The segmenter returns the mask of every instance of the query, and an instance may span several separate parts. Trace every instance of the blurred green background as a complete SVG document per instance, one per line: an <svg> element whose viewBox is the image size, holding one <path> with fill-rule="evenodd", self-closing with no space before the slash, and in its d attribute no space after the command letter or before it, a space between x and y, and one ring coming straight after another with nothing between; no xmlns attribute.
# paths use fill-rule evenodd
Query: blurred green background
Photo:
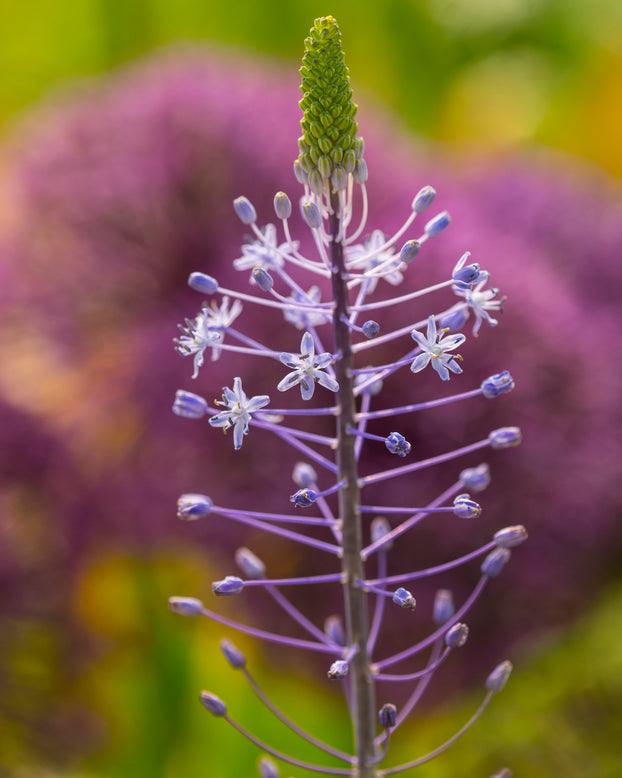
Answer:
<svg viewBox="0 0 622 778"><path fill-rule="evenodd" d="M356 92L385 103L420 140L446 144L467 156L537 144L584 157L615 176L622 176L622 4L617 0L337 0L330 3L244 0L231 4L197 0L33 0L27 4L0 0L0 121L6 132L27 109L86 78L98 76L174 41L187 40L239 47L298 67L304 37L314 17L332 13L340 23ZM100 648L97 661L76 670L74 684L60 689L53 669L62 644L55 633L24 624L2 640L12 681L5 694L19 697L22 684L46 689L87 723L101 747L85 754L79 742L60 765L38 763L36 738L26 718L0 721L0 774L17 777L188 778L252 775L256 755L223 726L209 719L196 703L197 691L213 682L246 721L258 720L263 737L283 743L281 730L272 731L236 674L223 672L219 657L213 660L220 633L192 620L173 619L161 605L171 593L193 591L206 574L206 560L198 549L193 558L185 546L142 559L111 548L88 560L71 608ZM590 613L568 629L530 647L506 692L496 700L494 712L446 757L421 769L424 776L486 776L507 762L518 776L621 776L619 699L622 693L622 654L619 643L622 588L605 591ZM267 678L275 698L302 700L300 718L328 740L339 728L339 710L305 679L291 696L291 679L259 655L257 673ZM431 748L456 729L478 702L457 696L446 708L412 726L418 753ZM70 731L57 734L71 744Z"/></svg>

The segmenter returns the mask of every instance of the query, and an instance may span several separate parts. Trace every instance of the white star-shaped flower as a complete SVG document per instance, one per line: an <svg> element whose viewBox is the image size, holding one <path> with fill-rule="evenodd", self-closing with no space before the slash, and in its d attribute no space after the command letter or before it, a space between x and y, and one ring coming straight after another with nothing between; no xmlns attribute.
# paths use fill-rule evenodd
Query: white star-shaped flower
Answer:
<svg viewBox="0 0 622 778"><path fill-rule="evenodd" d="M462 358L458 355L448 354L465 341L465 336L460 333L444 337L448 329L444 329L437 333L437 329L434 316L429 316L427 326L427 332L425 336L415 329L411 333L412 337L420 348L422 353L417 356L412 363L410 368L413 373L421 372L431 361L433 367L444 382L450 379L449 371L458 374L462 373L462 368L457 362Z"/></svg>
<svg viewBox="0 0 622 778"><path fill-rule="evenodd" d="M292 372L288 373L280 382L276 388L280 391L285 391L294 386L300 384L302 399L309 400L313 395L316 382L333 392L339 391L339 383L323 370L333 361L333 355L327 352L316 356L313 338L309 332L305 332L301 341L301 351L299 355L285 352L280 354L280 361L288 367L293 368Z"/></svg>
<svg viewBox="0 0 622 778"><path fill-rule="evenodd" d="M250 421L254 412L259 410L269 403L270 399L268 395L255 396L248 399L242 388L242 383L240 377L235 377L233 389L223 386L223 400L215 402L226 409L216 414L209 419L209 424L214 427L222 427L225 432L233 426L233 441L235 451L242 447L243 437L248 434Z"/></svg>

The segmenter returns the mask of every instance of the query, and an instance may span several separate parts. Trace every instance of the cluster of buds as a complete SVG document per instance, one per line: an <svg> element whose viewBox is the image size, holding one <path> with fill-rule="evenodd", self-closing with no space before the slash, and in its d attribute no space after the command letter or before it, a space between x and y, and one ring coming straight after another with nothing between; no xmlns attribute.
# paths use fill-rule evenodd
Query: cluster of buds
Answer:
<svg viewBox="0 0 622 778"><path fill-rule="evenodd" d="M340 767L308 763L260 741L229 715L226 704L212 692L202 692L201 703L216 717L223 718L267 753L258 761L261 776L279 776L273 758L312 771L365 778L390 775L415 767L440 754L480 717L492 696L503 688L513 667L507 660L495 667L485 681L486 695L480 708L457 734L432 752L395 766L387 766L390 740L420 700L435 671L467 640L469 629L464 619L490 580L500 574L514 549L528 537L523 526L501 528L491 540L462 556L429 568L389 572L389 553L396 542L407 543L418 523L443 514L476 521L484 509L474 498L491 482L488 464L461 468L443 492L422 504L373 504L364 498L368 486L405 477L489 449L505 449L521 443L520 429L510 426L489 431L484 438L424 459L416 458L417 445L409 443L408 419L430 408L475 398L488 403L515 388L508 370L487 377L474 388L407 405L373 407L383 395L383 383L400 370L415 384L417 374L432 368L442 383L462 379L463 361L457 350L467 338L460 331L472 316L474 336L483 324L497 325L491 314L502 309L497 289L485 288L490 276L465 252L434 286L384 297L379 290L399 287L427 241L438 237L451 222L444 210L428 219L420 231L413 228L416 219L431 207L437 193L427 185L416 194L402 226L391 237L376 229L364 239L367 216L367 174L338 27L332 16L316 20L307 41L302 74L303 134L294 173L305 190L299 202L300 217L310 232L316 255L304 255L290 233L291 200L283 191L274 195L274 212L283 233L280 243L275 224L259 225L255 206L243 196L234 201L235 213L254 235L233 265L249 275L250 291L223 288L216 278L198 271L190 275L189 286L210 299L194 319L187 319L175 347L182 356L193 356L193 378L199 376L207 352L214 360L229 352L257 357L273 368L273 388L293 401L275 409L271 394L246 394L241 376L235 376L212 407L202 395L180 389L173 407L175 414L232 432L233 448L239 451L253 427L278 437L286 458L300 458L293 470L294 493L284 489L280 513L220 506L203 494L182 494L177 515L184 520L211 520L215 516L243 524L334 559L334 572L301 577L270 578L264 562L246 547L236 553L237 572L212 583L213 594L228 598L260 586L307 634L307 639L269 632L216 613L194 597L171 597L170 608L181 615L205 617L263 640L327 656L326 678L343 685L353 723L354 745L349 754L311 736L277 708L249 671L244 655L226 638L220 646L230 667L241 671L269 711ZM403 619L420 618L413 590L420 579L442 575L459 566L479 564L479 575L469 596L457 605L448 589L439 587L429 619L431 633L394 654L383 655L381 638L387 602L398 605ZM345 612L329 616L322 628L307 618L283 592L289 587L328 585L341 589ZM245 305L260 306L293 326L283 329L284 342L300 343L299 351L273 350L242 326ZM456 296L444 310L412 320L413 302L444 288ZM412 685L401 708L391 703L376 708L377 685ZM405 324L384 333L381 325L386 309L404 309ZM388 342L401 348L401 355L387 364L373 358ZM365 455L373 447L389 464L369 473ZM390 423L384 434L371 434L368 425ZM355 198L360 205L360 221L353 225ZM331 434L313 428L329 421ZM396 467L393 454L405 461Z"/></svg>

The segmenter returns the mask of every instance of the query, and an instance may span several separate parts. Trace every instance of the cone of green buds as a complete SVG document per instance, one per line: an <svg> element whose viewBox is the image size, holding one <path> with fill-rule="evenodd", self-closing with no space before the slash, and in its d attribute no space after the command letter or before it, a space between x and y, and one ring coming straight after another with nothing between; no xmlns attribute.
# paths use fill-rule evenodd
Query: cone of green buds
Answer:
<svg viewBox="0 0 622 778"><path fill-rule="evenodd" d="M330 194L331 190L341 191L347 186L350 174L357 183L364 183L367 177L367 169L363 158L364 140L356 135L358 126L355 120L357 105L353 102L348 71L341 46L341 34L335 19L331 16L316 19L305 42L305 50L300 71L302 78L301 89L303 96L299 103L303 113L301 124L303 134L299 141L300 154L295 163L296 176L301 183L307 184L315 195Z"/></svg>

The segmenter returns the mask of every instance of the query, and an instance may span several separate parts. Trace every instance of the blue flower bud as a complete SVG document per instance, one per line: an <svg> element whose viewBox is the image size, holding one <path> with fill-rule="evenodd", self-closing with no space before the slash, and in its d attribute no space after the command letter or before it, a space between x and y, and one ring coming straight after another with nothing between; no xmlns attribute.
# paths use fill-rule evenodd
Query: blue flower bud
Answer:
<svg viewBox="0 0 622 778"><path fill-rule="evenodd" d="M481 385L482 392L485 398L495 398L504 393L512 391L515 387L515 383L508 370L491 376L484 380Z"/></svg>
<svg viewBox="0 0 622 778"><path fill-rule="evenodd" d="M212 589L214 593L219 596L224 596L237 595L243 590L244 586L243 580L235 576L226 576L223 580L217 581L212 583Z"/></svg>
<svg viewBox="0 0 622 778"><path fill-rule="evenodd" d="M485 490L489 485L491 480L489 466L485 463L483 463L478 466L473 468L468 468L462 471L459 477L466 488L473 492L479 492Z"/></svg>
<svg viewBox="0 0 622 778"><path fill-rule="evenodd" d="M458 622L449 629L445 635L445 643L448 648L458 648L464 645L468 639L469 629L465 623Z"/></svg>
<svg viewBox="0 0 622 778"><path fill-rule="evenodd" d="M309 488L304 488L299 490L294 494L290 496L290 502L294 503L296 507L301 507L303 508L308 507L316 501L317 497L317 493L313 490Z"/></svg>
<svg viewBox="0 0 622 778"><path fill-rule="evenodd" d="M241 571L247 579L256 580L265 578L266 571L266 567L262 560L246 547L239 547L235 553L235 561Z"/></svg>
<svg viewBox="0 0 622 778"><path fill-rule="evenodd" d="M200 293L210 295L215 293L218 288L218 281L213 277L203 273L198 272L194 272L189 275L188 284L191 288Z"/></svg>
<svg viewBox="0 0 622 778"><path fill-rule="evenodd" d="M377 322L372 320L368 320L362 325L362 329L363 333L366 337L370 339L375 337L379 334L380 326Z"/></svg>
<svg viewBox="0 0 622 778"><path fill-rule="evenodd" d="M299 462L295 465L292 477L294 483L301 487L309 487L317 482L317 474L314 468L308 463Z"/></svg>
<svg viewBox="0 0 622 778"><path fill-rule="evenodd" d="M233 202L234 210L239 219L246 225L250 225L256 222L257 216L255 208L249 200L246 197L242 196L237 198Z"/></svg>
<svg viewBox="0 0 622 778"><path fill-rule="evenodd" d="M503 548L513 548L523 543L528 537L525 527L521 525L516 525L503 528L496 532L493 539L497 546Z"/></svg>
<svg viewBox="0 0 622 778"><path fill-rule="evenodd" d="M488 438L491 448L496 449L503 449L516 446L520 444L522 439L520 428L516 427L504 427L493 431L489 434Z"/></svg>
<svg viewBox="0 0 622 778"><path fill-rule="evenodd" d="M190 597L170 597L168 601L170 609L177 614L191 617L199 615L202 613L204 607L202 601L196 598Z"/></svg>
<svg viewBox="0 0 622 778"><path fill-rule="evenodd" d="M353 173L353 177L354 181L358 184L363 184L367 181L368 177L368 170L367 165L364 159L358 159L355 163Z"/></svg>
<svg viewBox="0 0 622 778"><path fill-rule="evenodd" d="M177 518L184 520L195 520L208 516L213 506L212 500L205 495L199 494L183 494L178 498L177 505Z"/></svg>
<svg viewBox="0 0 622 778"><path fill-rule="evenodd" d="M424 231L427 236L431 238L436 237L442 233L449 225L451 220L449 213L447 211L443 211L426 223Z"/></svg>
<svg viewBox="0 0 622 778"><path fill-rule="evenodd" d="M328 671L327 675L329 679L333 680L342 679L346 677L348 673L349 667L347 660L336 660L331 666Z"/></svg>
<svg viewBox="0 0 622 778"><path fill-rule="evenodd" d="M396 705L389 703L383 705L378 714L381 727L384 729L388 729L393 728L396 724Z"/></svg>
<svg viewBox="0 0 622 778"><path fill-rule="evenodd" d="M345 646L346 638L342 620L339 615L332 615L327 617L324 624L324 632L336 645Z"/></svg>
<svg viewBox="0 0 622 778"><path fill-rule="evenodd" d="M433 608L433 620L436 625L441 626L449 621L453 616L455 612L452 591L445 589L441 589L436 592Z"/></svg>
<svg viewBox="0 0 622 778"><path fill-rule="evenodd" d="M257 767L260 778L280 778L280 772L275 762L267 756L263 756L258 760Z"/></svg>
<svg viewBox="0 0 622 778"><path fill-rule="evenodd" d="M422 213L429 208L436 196L436 192L434 188L430 186L424 186L415 197L412 203L412 210L418 214Z"/></svg>
<svg viewBox="0 0 622 778"><path fill-rule="evenodd" d="M309 174L308 180L309 186L312 192L318 196L322 194L324 189L324 179L319 171L314 169Z"/></svg>
<svg viewBox="0 0 622 778"><path fill-rule="evenodd" d="M501 691L504 687L512 671L513 667L512 662L506 660L501 663L491 672L486 681L486 689L494 693Z"/></svg>
<svg viewBox="0 0 622 778"><path fill-rule="evenodd" d="M216 717L226 716L227 710L225 703L215 695L206 691L202 691L200 695L200 701L206 709Z"/></svg>
<svg viewBox="0 0 622 778"><path fill-rule="evenodd" d="M457 495L454 501L454 514L460 518L478 518L482 510L480 505L476 502L470 499L470 495L467 493Z"/></svg>
<svg viewBox="0 0 622 778"><path fill-rule="evenodd" d="M196 394L183 390L177 390L172 410L174 414L184 418L197 419L201 418L208 412L208 406L206 400L202 397Z"/></svg>
<svg viewBox="0 0 622 778"><path fill-rule="evenodd" d="M461 288L468 287L477 281L480 275L480 265L477 263L471 263L473 264L465 265L458 270L454 270L452 277L453 281Z"/></svg>
<svg viewBox="0 0 622 778"><path fill-rule="evenodd" d="M399 255L400 261L406 264L410 264L415 259L419 253L421 246L418 240L408 240L402 247Z"/></svg>
<svg viewBox="0 0 622 778"><path fill-rule="evenodd" d="M485 558L481 565L481 573L490 577L495 577L501 572L503 568L509 560L512 552L507 548L501 547L497 547L490 552Z"/></svg>
<svg viewBox="0 0 622 778"><path fill-rule="evenodd" d="M320 227L322 223L322 219L320 211L316 203L309 198L303 197L300 202L300 209L301 215L306 224L312 229L316 229Z"/></svg>
<svg viewBox="0 0 622 778"><path fill-rule="evenodd" d="M468 320L470 315L468 306L463 304L459 304L439 317L438 324L440 329L447 330L451 333L460 332Z"/></svg>
<svg viewBox="0 0 622 778"><path fill-rule="evenodd" d="M394 603L398 604L402 607L410 610L414 610L416 606L416 602L414 597L409 591L404 588L400 587L394 593L392 598Z"/></svg>
<svg viewBox="0 0 622 778"><path fill-rule="evenodd" d="M331 181L333 188L337 191L341 191L345 189L348 183L348 174L345 168L341 165L337 165L333 171L331 177Z"/></svg>
<svg viewBox="0 0 622 778"><path fill-rule="evenodd" d="M370 530L372 543L376 543L386 537L391 532L391 527L387 519L381 516L379 516L374 518L371 523ZM383 544L382 548L385 550L391 549L394 541L390 540Z"/></svg>
<svg viewBox="0 0 622 778"><path fill-rule="evenodd" d="M268 292L272 289L274 282L270 274L263 268L260 266L253 269L251 275L252 278L262 291Z"/></svg>
<svg viewBox="0 0 622 778"><path fill-rule="evenodd" d="M293 162L294 173L296 178L299 183L304 185L308 183L308 174L298 159Z"/></svg>
<svg viewBox="0 0 622 778"><path fill-rule="evenodd" d="M292 208L291 202L286 193L279 191L274 195L274 209L278 218L282 220L287 219L291 216Z"/></svg>
<svg viewBox="0 0 622 778"><path fill-rule="evenodd" d="M220 647L223 654L233 669L240 669L246 666L246 656L234 645L232 641L226 638L223 638L220 643Z"/></svg>
<svg viewBox="0 0 622 778"><path fill-rule="evenodd" d="M391 432L385 440L385 444L390 453L395 454L403 458L409 454L411 450L411 445L404 437L404 436L397 432Z"/></svg>

